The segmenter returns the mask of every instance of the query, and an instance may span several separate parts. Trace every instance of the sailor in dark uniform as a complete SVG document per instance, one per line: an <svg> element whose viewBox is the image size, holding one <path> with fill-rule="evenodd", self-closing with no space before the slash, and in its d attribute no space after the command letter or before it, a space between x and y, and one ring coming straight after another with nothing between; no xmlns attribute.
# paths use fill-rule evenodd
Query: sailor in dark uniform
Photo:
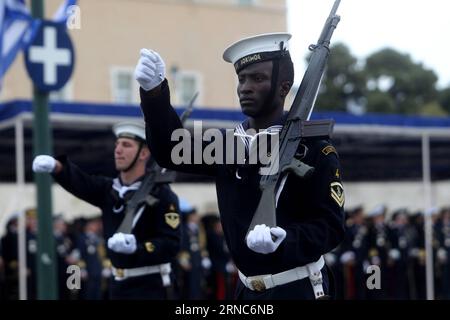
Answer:
<svg viewBox="0 0 450 320"><path fill-rule="evenodd" d="M388 269L386 270L388 275L388 293L390 299L403 300L407 300L411 298L411 290L410 285L412 281L412 261L410 257L410 252L413 246L413 238L408 223L408 217L409 215L406 209L401 209L393 213L392 222L389 227L389 242L391 246L388 252Z"/></svg>
<svg viewBox="0 0 450 320"><path fill-rule="evenodd" d="M182 234L181 249L178 255L178 263L180 267L180 276L178 279L181 286L181 299L192 300L200 300L205 298L204 292L205 282L205 274L212 264L206 253L205 234L200 222L200 218L195 207L191 206L186 200L180 198L180 212L182 215L182 226L183 230Z"/></svg>
<svg viewBox="0 0 450 320"><path fill-rule="evenodd" d="M6 233L1 239L2 255L4 263L4 267L5 279L4 284L5 298L8 300L19 300L19 287L18 289L19 282L18 277L19 279L18 250L17 246L18 240L18 219L17 214L8 220L6 227Z"/></svg>
<svg viewBox="0 0 450 320"><path fill-rule="evenodd" d="M233 298L237 274L233 263L230 256L229 250L226 244L224 237L223 229L219 218L214 212L202 218L205 225L207 240L207 249L211 262L211 269L208 277L209 299L218 300L228 300Z"/></svg>
<svg viewBox="0 0 450 320"><path fill-rule="evenodd" d="M366 282L365 277L366 275L368 247L368 230L365 224L363 207L356 207L353 211L350 217L347 221L346 237L342 245L342 254L340 257L340 261L342 264L343 275L345 283L344 295L345 299L353 299L362 300L366 298Z"/></svg>
<svg viewBox="0 0 450 320"><path fill-rule="evenodd" d="M69 192L95 206L101 208L104 236L108 249L108 255L112 264L113 278L110 288L111 299L166 299L173 280L170 263L175 257L179 249L180 241L180 233L178 209L178 199L166 183L159 183L150 191L153 200L157 199L156 203L139 205L135 212L131 212L132 224L130 219L130 232L118 232L127 211L127 205L133 195L141 186L146 174L146 165L151 153L145 143L144 125L140 123L131 123L127 122L114 125L114 132L117 138L114 154L116 168L120 173L118 177L114 179L90 175L82 171L66 157L53 158L44 154L34 158L33 167L34 172L51 172L56 181Z"/></svg>
<svg viewBox="0 0 450 320"><path fill-rule="evenodd" d="M329 285L323 255L336 247L344 239L344 197L338 153L328 140L308 139L299 147L298 154L303 156L302 161L316 169L309 178L303 179L293 175L285 176L284 183L278 190L277 226L272 228L259 224L246 235L261 195L259 187L261 162L249 163L249 157L245 157L245 162L229 164L231 155L225 147L223 161L197 161L196 148L192 147L191 157L183 155L189 161L175 163L171 156L179 142L171 140L173 131L183 127L171 104L168 83L165 79L165 65L161 57L154 51L143 49L135 73L136 78L141 86L141 105L146 123L148 142L156 159L160 165L176 170L215 176L220 214L226 240L232 257L239 271L240 279L236 294L238 299L310 299L327 297ZM276 33L257 36L240 41L227 48L223 59L234 64L239 81L237 91L243 113L249 118L234 130L234 147L245 146L245 156L255 150L252 146L257 137L277 135L286 119L283 110L285 99L293 84L294 72L287 45L290 35L285 33ZM212 144L204 141L203 150ZM228 133L222 132L222 138L228 139Z"/></svg>
<svg viewBox="0 0 450 320"><path fill-rule="evenodd" d="M19 263L18 240L18 215L23 213L18 213L7 222L7 231L5 235L1 240L4 260L5 264L5 289L7 296L5 297L9 300L15 300L19 299ZM37 223L36 210L32 208L24 210L25 217L26 229L25 235L26 265L26 296L28 300L35 300L37 297L37 290L36 277L37 273L36 266L37 242Z"/></svg>
<svg viewBox="0 0 450 320"><path fill-rule="evenodd" d="M56 250L57 263L58 277L58 290L59 300L69 300L71 297L71 292L67 285L67 268L71 265L70 256L74 248L74 244L68 234L67 230L68 226L62 215L58 215L54 217L53 226L53 230L55 238Z"/></svg>
<svg viewBox="0 0 450 320"><path fill-rule="evenodd" d="M387 209L386 205L378 205L368 213L369 222L368 223L368 244L369 248L368 253L369 264L378 266L381 271L381 289L367 290L367 298L371 300L382 300L388 298L388 278L387 278L389 250L391 249L388 226L385 220Z"/></svg>
<svg viewBox="0 0 450 320"><path fill-rule="evenodd" d="M87 220L82 233L78 237L76 243L76 248L77 256L79 256L80 260L78 264L82 269L82 283L80 296L82 300L101 300L102 298L101 284L103 267L100 253L104 244L100 234L100 227L98 218L92 218Z"/></svg>
<svg viewBox="0 0 450 320"><path fill-rule="evenodd" d="M33 208L25 210L26 224L26 243L27 277L27 300L37 300L37 255L38 251L37 240L38 225L37 218L37 211Z"/></svg>

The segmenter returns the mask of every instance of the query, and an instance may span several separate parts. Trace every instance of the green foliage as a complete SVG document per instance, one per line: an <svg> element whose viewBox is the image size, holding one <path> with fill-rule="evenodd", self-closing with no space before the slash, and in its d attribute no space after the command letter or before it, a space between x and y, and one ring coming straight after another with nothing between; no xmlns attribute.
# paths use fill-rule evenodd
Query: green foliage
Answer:
<svg viewBox="0 0 450 320"><path fill-rule="evenodd" d="M419 112L420 115L427 116L441 117L445 117L448 115L447 113L440 104L436 102L432 102L432 103L427 104L422 107Z"/></svg>
<svg viewBox="0 0 450 320"><path fill-rule="evenodd" d="M368 56L362 64L357 58L353 56L346 44L339 43L331 47L331 53L316 105L317 110L330 110L349 111L351 105L358 105L360 109L370 112L395 113L402 114L423 114L444 115L450 112L450 87L439 92L436 87L438 78L435 72L426 68L423 64L414 62L408 54L404 54L390 48L384 48Z"/></svg>
<svg viewBox="0 0 450 320"><path fill-rule="evenodd" d="M394 113L396 108L394 99L387 94L383 92L379 91L372 91L367 93L367 100L366 111L369 112L392 113Z"/></svg>
<svg viewBox="0 0 450 320"><path fill-rule="evenodd" d="M365 84L365 77L358 66L358 61L350 52L349 48L343 44L337 44L331 48L331 54L328 63L326 72L322 81L322 88L316 104L317 109L346 111L349 101L357 101L363 97Z"/></svg>
<svg viewBox="0 0 450 320"><path fill-rule="evenodd" d="M450 113L450 87L447 88L439 92L439 100L440 104L444 110L448 113Z"/></svg>

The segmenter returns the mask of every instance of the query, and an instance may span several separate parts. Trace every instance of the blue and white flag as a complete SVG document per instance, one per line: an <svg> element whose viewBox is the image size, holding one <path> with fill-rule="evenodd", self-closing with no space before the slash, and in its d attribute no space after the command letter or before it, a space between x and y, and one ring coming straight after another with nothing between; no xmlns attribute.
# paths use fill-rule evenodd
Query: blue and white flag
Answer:
<svg viewBox="0 0 450 320"><path fill-rule="evenodd" d="M40 25L40 20L33 19L25 3L25 0L0 0L0 87L1 91L2 79L20 51L27 48L33 39L36 32ZM71 13L70 7L76 5L77 0L64 0L53 17L53 21L65 24Z"/></svg>
<svg viewBox="0 0 450 320"><path fill-rule="evenodd" d="M0 60L0 89L1 87L1 82L5 73L13 62L17 54L22 48L24 44L23 39L25 34L32 24L32 19L27 7L26 6L24 0L0 0L0 51L1 55Z"/></svg>

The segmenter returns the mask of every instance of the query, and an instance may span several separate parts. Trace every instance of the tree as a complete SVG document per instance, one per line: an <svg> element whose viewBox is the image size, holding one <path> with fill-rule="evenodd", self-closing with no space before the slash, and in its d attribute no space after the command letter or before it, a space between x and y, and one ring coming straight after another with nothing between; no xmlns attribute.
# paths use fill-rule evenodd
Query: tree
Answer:
<svg viewBox="0 0 450 320"><path fill-rule="evenodd" d="M317 110L332 110L347 111L350 104L361 104L363 100L365 92L365 84L366 80L363 72L359 66L358 61L351 53L348 47L340 42L331 47L331 52L326 69L317 101L316 106Z"/></svg>
<svg viewBox="0 0 450 320"><path fill-rule="evenodd" d="M382 98L388 101L393 101L394 105L393 113L413 114L422 113L424 106L437 100L437 95L436 84L438 79L434 71L426 69L421 63L414 63L408 54L402 54L390 48L385 48L369 56L366 60L365 70L367 77L368 93L367 110L374 112L382 112L391 109L392 105L386 106L380 105L380 95L385 94L391 98Z"/></svg>

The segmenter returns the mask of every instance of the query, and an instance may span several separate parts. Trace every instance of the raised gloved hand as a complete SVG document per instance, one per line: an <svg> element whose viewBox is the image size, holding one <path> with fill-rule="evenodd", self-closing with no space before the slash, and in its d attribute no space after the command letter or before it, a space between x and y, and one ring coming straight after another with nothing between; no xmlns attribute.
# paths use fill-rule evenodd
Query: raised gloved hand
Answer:
<svg viewBox="0 0 450 320"><path fill-rule="evenodd" d="M163 60L157 52L151 50L145 49L141 49L140 54L140 58L137 65L135 69L135 78L143 89L146 91L150 91L162 83L165 77L165 64Z"/></svg>
<svg viewBox="0 0 450 320"><path fill-rule="evenodd" d="M112 236L112 237L108 239L108 248L117 253L130 254L134 253L137 249L136 239L134 235L132 234L117 233Z"/></svg>
<svg viewBox="0 0 450 320"><path fill-rule="evenodd" d="M49 173L53 172L56 166L56 161L52 156L46 155L37 155L33 161L32 168L34 172L39 173L46 172L44 173Z"/></svg>
<svg viewBox="0 0 450 320"><path fill-rule="evenodd" d="M253 230L248 233L247 238L247 246L252 250L258 253L265 254L273 253L278 247L285 238L286 236L286 231L279 227L270 228L264 224L255 226ZM274 235L275 240L271 239Z"/></svg>

